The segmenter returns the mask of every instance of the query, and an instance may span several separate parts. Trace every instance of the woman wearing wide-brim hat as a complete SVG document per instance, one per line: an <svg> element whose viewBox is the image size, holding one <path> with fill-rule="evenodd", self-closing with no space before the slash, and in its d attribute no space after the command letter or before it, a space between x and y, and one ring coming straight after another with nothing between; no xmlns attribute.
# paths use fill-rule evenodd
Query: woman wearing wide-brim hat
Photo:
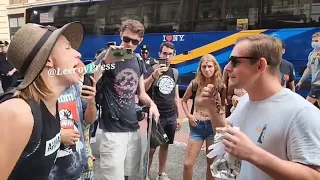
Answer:
<svg viewBox="0 0 320 180"><path fill-rule="evenodd" d="M64 89L79 82L80 72L75 72L69 71L68 75L62 73L64 69L71 69L77 67L81 54L75 50L79 48L83 40L84 28L83 23L75 22L66 25L59 29L52 27L46 27L33 24L26 24L17 31L10 44L7 54L8 61L24 76L24 81L17 87L13 97L5 101L0 104L0 120L1 124L0 135L0 179L26 179L30 180L43 179L47 179L56 158L57 152L60 146L61 139L60 130L60 121L57 109L57 100ZM55 71L58 74L54 75Z"/></svg>

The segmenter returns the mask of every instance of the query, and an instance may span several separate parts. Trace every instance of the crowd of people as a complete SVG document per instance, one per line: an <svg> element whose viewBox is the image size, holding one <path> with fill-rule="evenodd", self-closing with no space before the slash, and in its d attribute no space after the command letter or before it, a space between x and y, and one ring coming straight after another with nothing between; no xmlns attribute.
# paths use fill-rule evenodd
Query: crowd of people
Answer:
<svg viewBox="0 0 320 180"><path fill-rule="evenodd" d="M116 50L130 49L134 52L143 40L145 29L139 21L130 19L123 22L120 31L121 45L111 44L97 52L88 75L79 70L85 66L81 60L81 54L76 50L81 46L84 36L84 25L80 22L73 22L65 25L61 28L49 27L33 24L26 24L19 29L9 44L5 45L0 43L2 56L11 67L2 72L6 77L19 72L24 79L15 89L8 91L0 96L0 110L2 126L0 136L0 179L18 180L23 179L44 179L61 180L66 179L89 180L94 179L93 166L94 157L91 152L90 137L95 135L98 124L102 131L100 146L100 167L104 180L123 180L140 173L142 150L138 111L137 106L142 107L148 123L155 123L158 129L165 137L165 142L150 143L148 167L144 167L150 169L155 151L159 147L159 167L157 180L170 180L169 175L165 173L169 147L174 141L175 133L181 129L181 120L178 107L180 103L189 122L190 133L184 159L184 165L180 179L192 180L194 165L204 142L206 143L206 152L210 153L208 147L212 145L217 129L223 131L223 143L225 151L241 161L241 170L237 180L269 180L273 179L312 180L320 179L320 110L311 103L320 100L319 88L320 72L319 56L320 50L320 33L316 33L312 38L313 51L309 55L307 69L296 87L300 87L308 75L312 74L311 90L306 100L295 92L294 77L294 69L291 63L281 58L285 52L285 45L279 39L262 34L243 37L236 40L227 65L222 69L213 55L208 54L201 57L195 78L190 83L180 101L178 88L179 76L178 70L169 66L175 55L175 45L170 42L163 42L159 48L159 58L149 58L149 47L141 46L141 55L133 53L129 60L120 59L111 52ZM72 69L76 69L75 73L51 76L49 71L53 69ZM206 180L214 179L210 166L215 158L207 158ZM192 99L192 107L188 107L188 99ZM99 67L103 66L114 67L107 70Z"/></svg>

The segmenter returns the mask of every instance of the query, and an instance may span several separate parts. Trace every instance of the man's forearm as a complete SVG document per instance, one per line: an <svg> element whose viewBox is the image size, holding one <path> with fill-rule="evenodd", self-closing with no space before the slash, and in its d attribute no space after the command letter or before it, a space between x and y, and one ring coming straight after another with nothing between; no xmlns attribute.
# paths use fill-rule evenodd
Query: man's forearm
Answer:
<svg viewBox="0 0 320 180"><path fill-rule="evenodd" d="M295 88L294 81L290 82L289 81L287 85L288 87L291 91L295 92Z"/></svg>
<svg viewBox="0 0 320 180"><path fill-rule="evenodd" d="M139 94L138 97L141 103L149 107L153 104L154 104L152 100L148 95L147 93L143 92Z"/></svg>
<svg viewBox="0 0 320 180"><path fill-rule="evenodd" d="M152 73L149 77L144 80L145 90L146 91L148 91L150 88L154 80Z"/></svg>
<svg viewBox="0 0 320 180"><path fill-rule="evenodd" d="M178 120L179 118L179 108L178 107L180 106L178 106L180 102L179 99L175 98L174 103L175 101L176 111Z"/></svg>
<svg viewBox="0 0 320 180"><path fill-rule="evenodd" d="M89 124L93 124L96 119L97 113L96 104L92 102L93 103L88 102L87 107L85 112L84 117L85 122Z"/></svg>
<svg viewBox="0 0 320 180"><path fill-rule="evenodd" d="M282 180L286 179L295 180L319 180L320 178L320 173L317 171L311 168L301 164L289 161L283 160L260 148L261 147L256 147L257 149L255 155L252 155L250 160L248 161L251 163L261 170L263 171L274 179L277 180Z"/></svg>
<svg viewBox="0 0 320 180"><path fill-rule="evenodd" d="M96 60L94 64L97 65L102 65L102 62L104 62L104 64L108 64L106 63L107 61L105 57L106 56L106 52L101 52L98 56L97 58L96 56ZM103 73L104 69L102 68L97 68L97 66L94 73L94 77L97 82L101 77Z"/></svg>
<svg viewBox="0 0 320 180"><path fill-rule="evenodd" d="M94 79L97 81L101 78L104 70L101 68L97 68L94 73Z"/></svg>
<svg viewBox="0 0 320 180"><path fill-rule="evenodd" d="M310 75L311 71L309 67L307 67L304 72L300 80L300 81L302 84L309 75Z"/></svg>
<svg viewBox="0 0 320 180"><path fill-rule="evenodd" d="M215 131L217 127L225 127L227 123L227 121L225 113L219 114L215 112L213 112L209 110L209 113L211 117L211 123L214 131Z"/></svg>

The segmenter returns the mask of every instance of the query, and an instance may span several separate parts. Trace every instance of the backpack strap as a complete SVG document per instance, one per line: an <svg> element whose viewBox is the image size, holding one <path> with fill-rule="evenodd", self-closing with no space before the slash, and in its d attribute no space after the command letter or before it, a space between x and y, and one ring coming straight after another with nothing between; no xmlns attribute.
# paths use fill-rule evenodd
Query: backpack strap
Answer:
<svg viewBox="0 0 320 180"><path fill-rule="evenodd" d="M178 80L179 73L177 69L176 68L172 68L173 72L173 75L175 83L177 84Z"/></svg>
<svg viewBox="0 0 320 180"><path fill-rule="evenodd" d="M143 75L145 74L146 70L146 69L143 59L140 55L141 54L135 53L134 55L134 59L135 57L137 59L140 71L140 74Z"/></svg>
<svg viewBox="0 0 320 180"><path fill-rule="evenodd" d="M192 102L191 113L192 115L194 111L195 101L196 94L198 87L198 85L194 79L192 82L191 80L192 86Z"/></svg>

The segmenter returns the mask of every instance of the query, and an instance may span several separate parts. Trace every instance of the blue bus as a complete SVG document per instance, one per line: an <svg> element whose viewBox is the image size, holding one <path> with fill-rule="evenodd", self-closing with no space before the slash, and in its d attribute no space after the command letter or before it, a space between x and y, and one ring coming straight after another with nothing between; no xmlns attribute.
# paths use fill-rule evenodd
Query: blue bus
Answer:
<svg viewBox="0 0 320 180"><path fill-rule="evenodd" d="M151 47L150 52L152 57L157 58L158 48L162 42L169 41L175 44L177 53L171 65L178 69L181 76L179 86L181 91L185 90L197 69L199 60L202 55L210 53L216 57L222 69L226 65L236 39L242 36L262 33L282 39L286 46L286 52L283 58L293 63L296 74L296 81L299 80L307 64L307 57L312 50L311 43L311 38L313 34L320 31L320 19L316 12L312 12L320 3L289 2L285 4L280 0L184 0L106 0L101 1L58 3L44 5L30 6L25 13L25 22L59 27L71 21L82 21L86 27L86 34L83 44L79 50L85 63L89 63L93 60L95 53L98 49L106 47L107 42L114 41L120 44L119 31L122 22L128 18L136 19L144 24L146 31L142 44ZM298 92L302 96L306 96L310 88L310 76ZM245 22L240 25L240 21ZM136 52L141 51L137 48Z"/></svg>

